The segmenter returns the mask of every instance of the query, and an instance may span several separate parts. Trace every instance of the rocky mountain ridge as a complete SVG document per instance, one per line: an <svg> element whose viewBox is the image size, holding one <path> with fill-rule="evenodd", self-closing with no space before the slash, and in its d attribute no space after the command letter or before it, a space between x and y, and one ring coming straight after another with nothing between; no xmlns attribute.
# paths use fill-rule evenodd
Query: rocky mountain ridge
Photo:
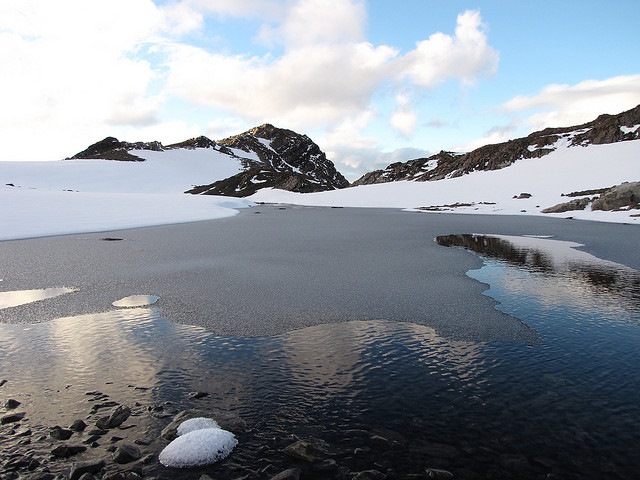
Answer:
<svg viewBox="0 0 640 480"><path fill-rule="evenodd" d="M308 136L268 124L264 124L237 135L216 141L202 136L165 146L159 142L122 142L113 137L107 137L75 155L71 159L103 159L123 161L145 161L135 153L142 150L163 151L183 149L206 148L237 159L243 167L242 171L230 177L207 184L206 180L185 193L247 197L264 188L273 188L303 193L340 189L350 185L321 150ZM496 144L485 145L467 153L458 153L443 151L426 158L419 158L391 164L384 169L369 172L351 184L353 186L408 180L415 181L431 181L458 177L476 171L495 170L507 167L518 160L543 157L562 145L572 147L612 143L638 139L640 135L640 105L618 115L601 115L593 121L577 126L544 129L524 137Z"/></svg>
<svg viewBox="0 0 640 480"><path fill-rule="evenodd" d="M305 135L301 135L290 130L277 128L269 124L264 124L240 134L219 141L218 144L240 159L244 167L244 171L226 179L206 185L198 186L187 192L197 194L225 195L243 197L251 195L261 188L274 188L303 193L338 189L348 187L349 183L336 169L334 165L311 139Z"/></svg>
<svg viewBox="0 0 640 480"><path fill-rule="evenodd" d="M485 145L467 153L458 153L442 151L427 158L421 158L391 164L384 169L369 172L354 182L352 186L390 182L403 180L424 181L432 181L458 177L475 171L500 169L508 166L521 159L539 158L552 152L561 144L572 146L582 146L612 143L638 139L640 135L640 104L634 108L616 115L601 115L592 121L578 126L545 129L520 138L497 144Z"/></svg>
<svg viewBox="0 0 640 480"><path fill-rule="evenodd" d="M243 171L228 178L195 187L185 193L245 197L251 195L260 189L269 187L304 193L349 187L349 182L337 171L334 165L309 137L286 129L277 128L269 124L264 124L240 134L216 142L204 136L197 137L166 146L159 142L124 142L112 137L107 137L73 156L69 159L102 159L120 161L145 161L135 153L142 150L161 151L202 148L210 149L237 159L243 167Z"/></svg>

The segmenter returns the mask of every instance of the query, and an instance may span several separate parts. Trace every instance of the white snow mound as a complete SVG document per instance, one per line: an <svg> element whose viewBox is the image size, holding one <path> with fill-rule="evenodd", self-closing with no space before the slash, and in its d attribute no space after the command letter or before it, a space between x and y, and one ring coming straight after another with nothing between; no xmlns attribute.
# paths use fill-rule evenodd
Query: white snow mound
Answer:
<svg viewBox="0 0 640 480"><path fill-rule="evenodd" d="M192 432L192 431L210 428L220 428L219 424L214 420L210 418L202 417L197 417L185 421L181 423L177 429L177 435L180 436Z"/></svg>
<svg viewBox="0 0 640 480"><path fill-rule="evenodd" d="M225 430L218 428L205 428L191 431L180 436L167 445L161 452L159 456L159 460L161 464L167 467L180 468L187 468L203 466L211 464L221 460L227 457L238 443L233 434Z"/></svg>

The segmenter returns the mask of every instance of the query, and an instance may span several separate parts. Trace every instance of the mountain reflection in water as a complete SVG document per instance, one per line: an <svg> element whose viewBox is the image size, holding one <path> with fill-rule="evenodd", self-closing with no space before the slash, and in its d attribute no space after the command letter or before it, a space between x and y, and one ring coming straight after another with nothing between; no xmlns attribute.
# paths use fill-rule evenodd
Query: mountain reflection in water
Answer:
<svg viewBox="0 0 640 480"><path fill-rule="evenodd" d="M575 249L583 245L577 243L560 241L541 237L524 237L495 235L456 234L452 235L439 236L435 239L439 245L463 247L488 259L495 259L517 268L537 275L537 282L547 284L553 283L561 291L582 292L608 298L611 303L622 302L621 307L629 307L633 312L640 307L640 272L624 265L600 259L585 252Z"/></svg>

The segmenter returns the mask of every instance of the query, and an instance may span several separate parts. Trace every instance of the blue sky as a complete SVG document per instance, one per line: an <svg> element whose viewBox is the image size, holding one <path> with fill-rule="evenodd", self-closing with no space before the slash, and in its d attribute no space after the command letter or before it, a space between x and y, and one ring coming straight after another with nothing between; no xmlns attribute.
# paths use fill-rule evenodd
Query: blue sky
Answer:
<svg viewBox="0 0 640 480"><path fill-rule="evenodd" d="M52 160L67 157L109 134L128 141L159 140L166 144L203 134L216 140L266 122L308 134L350 180L389 163L431 154L443 149L460 151L525 135L543 127L569 125L591 120L601 113L617 113L640 104L639 1L617 0L605 3L588 0L539 1L389 0L57 0L1 0L0 5L0 51L3 73L0 77L0 160Z"/></svg>

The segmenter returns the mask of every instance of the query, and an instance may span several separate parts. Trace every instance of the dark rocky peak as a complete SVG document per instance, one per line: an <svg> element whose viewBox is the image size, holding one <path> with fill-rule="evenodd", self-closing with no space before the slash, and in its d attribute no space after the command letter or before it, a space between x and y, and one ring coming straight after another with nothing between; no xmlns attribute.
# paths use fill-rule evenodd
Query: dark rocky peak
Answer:
<svg viewBox="0 0 640 480"><path fill-rule="evenodd" d="M106 138L90 146L84 150L69 158L72 159L101 159L123 161L144 161L143 159L128 152L134 150L144 150L163 151L164 147L161 143L156 141L148 142L138 142L132 143L121 141L114 137L106 137Z"/></svg>
<svg viewBox="0 0 640 480"><path fill-rule="evenodd" d="M178 143L172 144L167 146L166 149L176 149L183 148L187 149L206 148L215 148L217 145L217 143L205 136L198 136Z"/></svg>
<svg viewBox="0 0 640 480"><path fill-rule="evenodd" d="M235 196L248 196L265 187L279 188L299 192L309 192L338 189L348 186L349 182L336 170L334 165L308 136L299 134L290 130L278 128L270 124L264 124L237 135L217 141L220 146L227 149L242 161L245 171L222 181L194 188L188 193L200 193Z"/></svg>

